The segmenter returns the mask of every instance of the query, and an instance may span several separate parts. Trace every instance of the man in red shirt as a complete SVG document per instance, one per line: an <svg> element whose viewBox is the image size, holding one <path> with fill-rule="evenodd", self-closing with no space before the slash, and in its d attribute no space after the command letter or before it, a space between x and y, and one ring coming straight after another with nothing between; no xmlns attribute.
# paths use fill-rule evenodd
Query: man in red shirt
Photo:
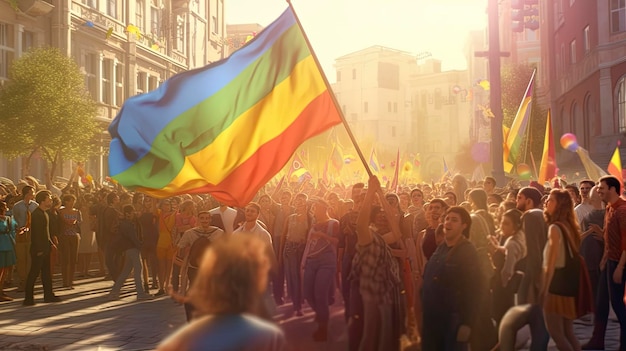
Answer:
<svg viewBox="0 0 626 351"><path fill-rule="evenodd" d="M583 350L604 349L604 341L609 311L609 300L620 324L620 350L626 350L626 307L623 300L625 279L624 268L626 261L626 201L619 197L622 191L620 182L615 176L603 176L599 181L597 190L601 198L607 205L603 230L605 246L603 256L600 265L600 281L598 286L593 336L586 345L581 346Z"/></svg>

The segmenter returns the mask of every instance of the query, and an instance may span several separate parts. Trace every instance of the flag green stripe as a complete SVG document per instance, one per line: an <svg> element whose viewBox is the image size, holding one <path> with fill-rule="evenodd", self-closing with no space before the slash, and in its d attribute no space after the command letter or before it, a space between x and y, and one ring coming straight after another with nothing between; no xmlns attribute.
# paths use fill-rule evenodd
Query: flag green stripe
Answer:
<svg viewBox="0 0 626 351"><path fill-rule="evenodd" d="M273 90L275 86L288 77L297 63L311 55L298 26L294 24L261 56L223 89L201 103L185 112L170 123L154 140L151 151L134 165L113 178L123 184L133 184L153 188L160 188L166 185L177 176L184 165L185 157L207 147L242 114L261 100ZM284 55L287 51L291 55ZM245 91L246 95L241 94Z"/></svg>

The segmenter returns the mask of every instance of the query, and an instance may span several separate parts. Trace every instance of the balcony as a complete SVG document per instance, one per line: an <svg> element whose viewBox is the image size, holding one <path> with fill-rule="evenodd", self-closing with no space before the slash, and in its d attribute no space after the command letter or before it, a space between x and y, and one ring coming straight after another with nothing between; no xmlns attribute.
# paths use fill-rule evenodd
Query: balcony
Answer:
<svg viewBox="0 0 626 351"><path fill-rule="evenodd" d="M21 11L30 16L35 17L41 16L45 15L49 13L54 9L53 5L46 1L40 0L19 0L19 4L18 6Z"/></svg>

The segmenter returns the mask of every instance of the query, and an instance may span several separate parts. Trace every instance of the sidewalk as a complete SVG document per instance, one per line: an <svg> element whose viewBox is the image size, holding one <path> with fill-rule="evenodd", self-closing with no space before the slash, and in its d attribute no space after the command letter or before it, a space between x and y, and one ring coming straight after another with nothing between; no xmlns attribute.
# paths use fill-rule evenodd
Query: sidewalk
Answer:
<svg viewBox="0 0 626 351"><path fill-rule="evenodd" d="M64 300L59 303L43 303L42 286L36 287L35 296L36 306L22 307L23 293L16 293L15 289L5 290L16 300L0 304L0 350L145 350L154 348L166 336L186 321L183 308L168 297L163 297L153 300L137 302L132 281L128 280L122 291L121 300L110 301L105 297L112 285L112 281L106 281L101 277L76 281L75 290L55 289L55 293Z"/></svg>
<svg viewBox="0 0 626 351"><path fill-rule="evenodd" d="M54 276L55 293L64 300L59 303L43 303L41 285L36 285L35 298L36 306L22 307L23 293L17 293L14 288L5 290L15 301L0 303L0 350L97 350L101 351L116 350L152 350L166 337L186 322L183 307L166 296L146 301L136 301L132 279L127 280L118 301L109 301L106 297L113 283L100 277L77 280L74 290L57 288L60 283L59 275ZM275 318L284 331L290 346L289 351L342 351L348 349L346 327L343 317L343 310L340 295L337 294L336 302L331 308L331 316L328 343L313 343L311 336L315 328L314 315L310 308L303 309L304 317L286 316L291 307L290 303L278 307ZM606 350L617 350L619 345L619 327L614 314L610 315L605 342ZM575 324L575 332L582 344L590 338L593 327L591 321L577 320ZM557 350L551 340L549 350Z"/></svg>
<svg viewBox="0 0 626 351"><path fill-rule="evenodd" d="M152 350L166 337L186 322L184 308L167 296L161 297L146 301L136 301L133 279L128 279L120 294L120 300L110 301L105 297L114 283L101 277L76 280L74 290L56 288L61 284L59 275L55 273L53 281L55 293L64 300L59 303L44 303L42 290L39 280L36 284L35 296L36 306L22 306L24 293L18 293L15 288L4 289L15 301L0 303L0 350L97 350L101 351L116 350ZM343 316L342 302L337 302L331 309L329 341L325 343L313 342L311 336L316 326L313 313L309 308L305 308L303 317L286 316L287 311L291 310L291 303L286 304L277 308L275 319L285 332L291 351L340 351L347 350L347 338Z"/></svg>

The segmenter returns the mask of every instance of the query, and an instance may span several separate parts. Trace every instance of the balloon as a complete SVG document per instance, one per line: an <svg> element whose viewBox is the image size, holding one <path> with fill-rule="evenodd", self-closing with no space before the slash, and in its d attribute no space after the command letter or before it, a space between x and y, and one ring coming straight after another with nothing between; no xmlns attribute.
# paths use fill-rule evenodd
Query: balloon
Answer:
<svg viewBox="0 0 626 351"><path fill-rule="evenodd" d="M578 150L579 146L577 142L577 139L575 135L571 133L565 133L560 139L560 143L563 148L568 150L572 152L576 152Z"/></svg>
<svg viewBox="0 0 626 351"><path fill-rule="evenodd" d="M385 164L380 164L380 168L383 169L385 169Z"/></svg>
<svg viewBox="0 0 626 351"><path fill-rule="evenodd" d="M531 170L529 165L522 163L521 163L517 165L517 173L520 178L526 180L530 179L532 175Z"/></svg>
<svg viewBox="0 0 626 351"><path fill-rule="evenodd" d="M473 145L471 149L471 154L474 161L480 163L486 163L490 160L490 155L489 144L484 142L478 142Z"/></svg>

